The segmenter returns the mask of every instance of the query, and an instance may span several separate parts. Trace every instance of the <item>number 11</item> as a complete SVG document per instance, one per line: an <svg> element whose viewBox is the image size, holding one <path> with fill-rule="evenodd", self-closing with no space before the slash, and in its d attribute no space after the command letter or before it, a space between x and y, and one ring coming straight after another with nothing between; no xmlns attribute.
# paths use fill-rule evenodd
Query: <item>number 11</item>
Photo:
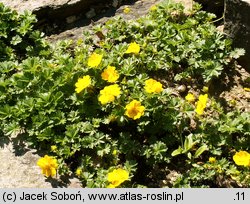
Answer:
<svg viewBox="0 0 250 204"><path fill-rule="evenodd" d="M240 193L239 191L237 194L236 192L237 198L237 200L241 200L241 197L243 201L244 199L244 192Z"/></svg>

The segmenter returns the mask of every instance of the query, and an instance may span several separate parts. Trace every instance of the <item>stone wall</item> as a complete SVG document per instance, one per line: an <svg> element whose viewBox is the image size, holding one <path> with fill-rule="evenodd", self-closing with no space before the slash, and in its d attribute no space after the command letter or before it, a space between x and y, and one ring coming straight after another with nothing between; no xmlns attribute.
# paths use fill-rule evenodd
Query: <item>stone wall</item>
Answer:
<svg viewBox="0 0 250 204"><path fill-rule="evenodd" d="M247 70L250 71L250 0L225 0L225 16L224 25L225 23L224 31L229 37L233 39L233 46L236 47L240 48L244 48L246 52L244 56L239 59L240 64Z"/></svg>
<svg viewBox="0 0 250 204"><path fill-rule="evenodd" d="M52 24L56 21L61 21L66 19L67 17L79 15L85 16L90 18L94 16L95 10L107 8L111 6L118 7L122 2L127 2L124 0L52 0L17 0L13 1L7 0L0 0L4 4L19 12L23 12L25 10L30 10L34 14L35 14L38 20L38 24L48 23ZM73 19L75 18L70 18Z"/></svg>

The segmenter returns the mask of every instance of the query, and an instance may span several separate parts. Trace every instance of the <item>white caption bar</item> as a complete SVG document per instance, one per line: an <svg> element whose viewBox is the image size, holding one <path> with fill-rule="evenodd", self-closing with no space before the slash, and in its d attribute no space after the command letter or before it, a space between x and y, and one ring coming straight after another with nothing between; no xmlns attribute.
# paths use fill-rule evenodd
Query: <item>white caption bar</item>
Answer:
<svg viewBox="0 0 250 204"><path fill-rule="evenodd" d="M136 203L149 203L190 204L220 204L224 203L229 204L250 204L250 189L243 188L217 189L213 188L209 189L173 189L169 188L155 189L150 188L136 189L131 188L115 189L90 189L86 188L80 189L28 189L0 189L0 204L8 204L12 203L21 204L45 203L62 204L78 204L82 203L91 204L103 204Z"/></svg>

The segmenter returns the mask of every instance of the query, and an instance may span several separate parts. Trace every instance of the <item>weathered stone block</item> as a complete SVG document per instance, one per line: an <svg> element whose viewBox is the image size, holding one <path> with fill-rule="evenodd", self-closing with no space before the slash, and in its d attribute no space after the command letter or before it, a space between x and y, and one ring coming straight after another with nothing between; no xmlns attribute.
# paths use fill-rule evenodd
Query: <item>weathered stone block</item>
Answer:
<svg viewBox="0 0 250 204"><path fill-rule="evenodd" d="M225 18L224 23L225 25L224 32L229 35L229 37L233 39L233 46L236 47L240 48L244 48L246 52L244 56L239 59L240 64L247 70L250 71L250 0L225 0Z"/></svg>
<svg viewBox="0 0 250 204"><path fill-rule="evenodd" d="M37 16L38 20L38 21L46 19L48 22L56 20L61 20L66 18L70 16L73 16L81 14L90 10L91 6L94 6L98 4L104 4L112 2L112 0L58 0L30 0L26 1L20 0L11 1L9 0L0 0L0 2L4 3L5 5L9 6L13 9L18 10L16 11L21 12L28 9L29 10Z"/></svg>

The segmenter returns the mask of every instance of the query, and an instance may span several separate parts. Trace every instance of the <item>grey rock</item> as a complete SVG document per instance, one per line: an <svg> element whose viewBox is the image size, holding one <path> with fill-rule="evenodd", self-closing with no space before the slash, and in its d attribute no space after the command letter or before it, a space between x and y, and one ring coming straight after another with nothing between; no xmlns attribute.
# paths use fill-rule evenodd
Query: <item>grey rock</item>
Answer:
<svg viewBox="0 0 250 204"><path fill-rule="evenodd" d="M28 10L35 14L37 17L39 22L38 23L39 25L40 19L46 19L47 21L48 22L61 21L67 18L67 17L76 15L80 14L89 10L91 6L103 3L111 2L111 0L78 0L52 0L54 1L48 0L28 0L30 1L18 0L13 1L7 0L0 0L0 2L1 2L10 7L13 9L17 10L19 12L23 12L24 10Z"/></svg>
<svg viewBox="0 0 250 204"><path fill-rule="evenodd" d="M233 39L233 47L242 48L244 48L246 52L244 56L242 56L239 60L240 64L246 68L246 70L250 71L250 0L225 0L225 14L224 25L225 23L224 31L229 37Z"/></svg>
<svg viewBox="0 0 250 204"><path fill-rule="evenodd" d="M66 22L69 24L70 24L76 21L77 19L77 17L75 16L70 16L66 18Z"/></svg>
<svg viewBox="0 0 250 204"><path fill-rule="evenodd" d="M84 15L89 19L90 19L94 17L95 16L96 16L95 10L92 8Z"/></svg>
<svg viewBox="0 0 250 204"><path fill-rule="evenodd" d="M140 5L144 4L143 3L143 2L139 0L135 2L135 4Z"/></svg>
<svg viewBox="0 0 250 204"><path fill-rule="evenodd" d="M81 182L76 178L69 178L67 183L61 181L57 175L50 183L42 174L41 169L37 166L37 162L40 157L34 149L28 149L28 151L18 152L20 153L17 157L15 148L12 143L4 144L0 142L0 160L1 164L0 173L0 188L49 188L56 187L77 188L81 188Z"/></svg>
<svg viewBox="0 0 250 204"><path fill-rule="evenodd" d="M119 1L118 0L113 0L112 5L115 9L118 5L119 3Z"/></svg>
<svg viewBox="0 0 250 204"><path fill-rule="evenodd" d="M26 153L20 156L16 156L14 152L14 150L12 144L7 144L9 145L4 146L4 148L0 148L0 159L1 163L0 174L0 187L3 188L18 188L16 187L23 188L51 188L51 184L45 181L45 177L41 174L41 170L40 169L37 165L36 163L40 157L34 153L36 151L29 151Z"/></svg>

